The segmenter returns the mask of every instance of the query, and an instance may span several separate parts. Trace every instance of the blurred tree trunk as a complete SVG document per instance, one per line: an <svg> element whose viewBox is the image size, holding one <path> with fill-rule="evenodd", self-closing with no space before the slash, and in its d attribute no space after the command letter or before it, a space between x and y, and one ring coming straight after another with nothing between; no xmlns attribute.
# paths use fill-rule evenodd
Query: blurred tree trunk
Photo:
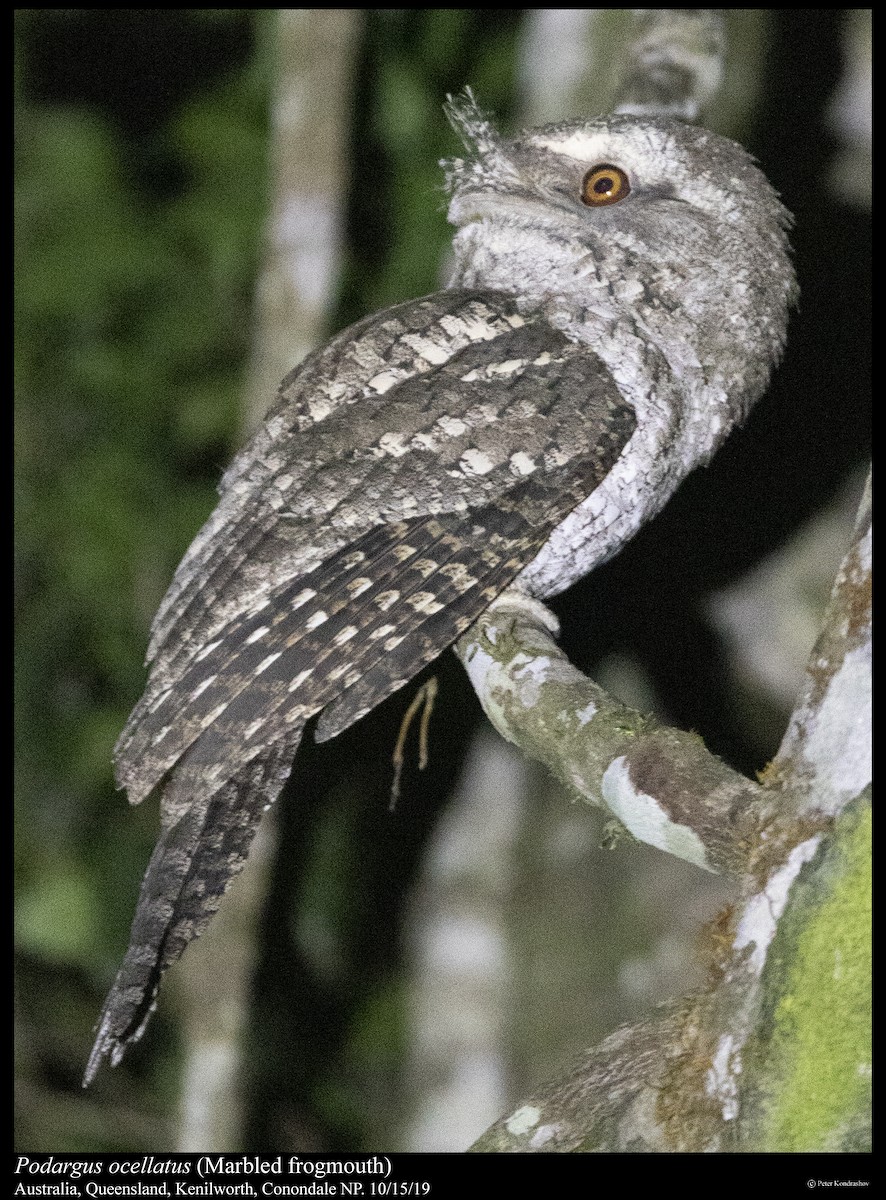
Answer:
<svg viewBox="0 0 886 1200"><path fill-rule="evenodd" d="M259 424L281 380L325 335L341 259L347 172L346 155L355 46L360 24L359 10L304 10L281 10L262 19L266 36L275 38L276 70L271 115L272 198L264 267L256 289L254 348L244 399L243 429L249 433ZM177 975L186 1045L178 1150L197 1152L243 1150L240 1087L243 1078L242 1039L252 977L257 919L265 900L276 837L273 809L262 821L244 869L207 933L191 947Z"/></svg>

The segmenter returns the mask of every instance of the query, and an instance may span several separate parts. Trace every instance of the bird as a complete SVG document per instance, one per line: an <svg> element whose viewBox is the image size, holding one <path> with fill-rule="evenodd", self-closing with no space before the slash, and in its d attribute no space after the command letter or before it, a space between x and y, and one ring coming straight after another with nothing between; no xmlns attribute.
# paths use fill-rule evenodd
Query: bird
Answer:
<svg viewBox="0 0 886 1200"><path fill-rule="evenodd" d="M105 1056L115 1065L147 1026L164 972L205 928L246 857L259 820L284 787L306 724L316 717L315 739L331 739L376 707L458 639L503 594L547 601L602 564L659 511L689 471L705 463L762 394L783 349L796 286L788 239L791 218L748 152L730 139L674 118L615 114L543 126L505 138L467 90L444 106L465 152L443 163L454 235L449 286L366 317L336 335L285 376L265 422L222 476L219 503L180 563L152 625L147 685L115 748L116 780L134 804L159 791L162 827L141 886L128 949L101 1013L83 1084L91 1082Z"/></svg>

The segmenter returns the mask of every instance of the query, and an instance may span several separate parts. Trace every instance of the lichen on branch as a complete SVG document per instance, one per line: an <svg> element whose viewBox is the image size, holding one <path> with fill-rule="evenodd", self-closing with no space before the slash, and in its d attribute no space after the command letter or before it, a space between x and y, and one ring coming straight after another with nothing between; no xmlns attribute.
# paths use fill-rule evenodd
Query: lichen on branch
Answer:
<svg viewBox="0 0 886 1200"><path fill-rule="evenodd" d="M806 679L777 757L758 784L742 778L706 751L699 737L666 727L620 704L570 664L555 643L557 623L546 607L515 592L505 593L463 637L456 647L486 712L498 730L592 802L607 807L639 838L709 869L739 871L742 893L721 935L715 975L706 991L660 1008L646 1022L619 1030L489 1129L474 1150L777 1150L865 1150L870 1130L870 788L871 530L869 489L861 505L854 538L837 575L822 631L810 656Z"/></svg>
<svg viewBox="0 0 886 1200"><path fill-rule="evenodd" d="M606 809L637 839L714 872L740 873L748 867L753 825L763 817L764 790L708 752L699 736L669 727L622 704L571 665L555 642L556 622L545 606L514 591L504 593L458 643L457 650L486 713L501 735L547 765L556 776L590 802Z"/></svg>

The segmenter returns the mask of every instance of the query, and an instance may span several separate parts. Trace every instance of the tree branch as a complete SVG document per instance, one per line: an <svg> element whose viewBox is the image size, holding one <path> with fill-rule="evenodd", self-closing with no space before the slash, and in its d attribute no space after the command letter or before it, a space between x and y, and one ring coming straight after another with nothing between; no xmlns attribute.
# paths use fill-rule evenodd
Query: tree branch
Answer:
<svg viewBox="0 0 886 1200"><path fill-rule="evenodd" d="M651 825L650 813L659 818L653 843L685 858L701 844L709 865L742 867L742 901L712 938L717 979L706 993L668 1005L649 1021L615 1032L555 1081L490 1128L474 1150L859 1150L867 1145L870 1098L870 763L871 520L869 487L863 499L852 543L838 572L823 629L811 655L805 683L778 755L759 786L742 779L705 751L697 738L657 726L610 698L566 661L551 637L557 625L544 606L509 593L462 638L457 648L488 715L501 733L636 829ZM713 817L719 812L726 827L717 834ZM611 785L615 763L619 787Z"/></svg>
<svg viewBox="0 0 886 1200"><path fill-rule="evenodd" d="M548 608L514 591L504 593L458 643L457 650L487 715L500 734L546 765L560 779L592 803L608 810L635 838L711 871L739 874L749 866L752 830L760 818L764 791L707 751L699 736L661 725L656 719L627 708L570 664L553 639L558 626Z"/></svg>
<svg viewBox="0 0 886 1200"><path fill-rule="evenodd" d="M782 781L794 792L799 813L823 813L834 816L870 782L872 771L871 723L872 719L872 536L871 483L869 475L856 520L852 544L838 571L821 632L810 656L803 685L783 741L766 780L773 785Z"/></svg>

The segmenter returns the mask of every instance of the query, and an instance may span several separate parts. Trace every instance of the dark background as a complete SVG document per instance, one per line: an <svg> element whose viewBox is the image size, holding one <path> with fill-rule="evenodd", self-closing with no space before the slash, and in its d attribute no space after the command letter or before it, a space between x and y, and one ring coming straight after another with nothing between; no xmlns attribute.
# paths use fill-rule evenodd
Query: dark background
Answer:
<svg viewBox="0 0 886 1200"><path fill-rule="evenodd" d="M226 10L32 10L17 13L17 380L17 1113L20 1150L170 1150L180 1031L162 1000L147 1038L86 1097L79 1088L92 1025L125 944L138 881L154 842L156 809L129 809L113 787L110 750L142 686L147 627L181 554L213 505L214 488L236 445L267 194L273 14ZM841 10L787 10L772 12L761 101L746 141L797 220L792 238L801 291L785 358L766 397L709 468L691 476L668 507L618 558L555 602L567 655L585 671L616 650L641 662L674 723L698 731L711 749L747 773L761 768L779 745L784 714L747 724L722 644L704 616L703 599L782 546L807 519L834 499L869 453L870 220L824 182L836 146L823 117L841 68ZM483 717L456 661L442 657L433 771L420 777L407 765L400 807L389 815L390 752L408 696L403 692L336 741L318 748L307 738L280 809L281 837L263 924L251 1019L246 1149L359 1148L370 1137L360 1080L369 1073L396 1089L403 1043L396 1001L380 1002L398 969L400 916L429 834L455 783L471 729ZM458 151L438 106L468 81L506 127L518 109L515 55L524 10L366 10L354 89L346 263L329 332L378 307L435 289L447 233L440 198L424 184L440 155ZM332 985L303 958L284 915L307 903L334 915L346 968ZM397 215L419 204L428 227L405 243Z"/></svg>

